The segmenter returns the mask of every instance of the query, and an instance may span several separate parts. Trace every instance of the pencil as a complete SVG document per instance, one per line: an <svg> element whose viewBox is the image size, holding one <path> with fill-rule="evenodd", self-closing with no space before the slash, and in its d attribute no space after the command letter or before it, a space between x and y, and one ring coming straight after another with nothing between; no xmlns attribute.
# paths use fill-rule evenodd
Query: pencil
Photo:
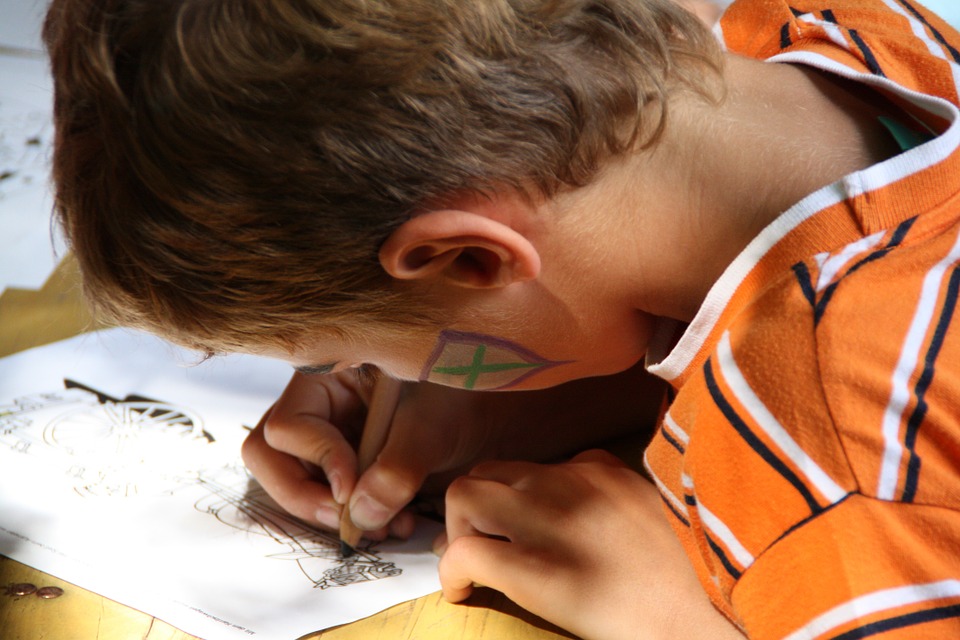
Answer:
<svg viewBox="0 0 960 640"><path fill-rule="evenodd" d="M364 473L373 463L384 446L399 398L402 385L401 381L381 373L375 384L358 450L358 477ZM340 526L341 554L345 559L354 555L363 533L353 522L350 513L349 504L344 504L340 517Z"/></svg>

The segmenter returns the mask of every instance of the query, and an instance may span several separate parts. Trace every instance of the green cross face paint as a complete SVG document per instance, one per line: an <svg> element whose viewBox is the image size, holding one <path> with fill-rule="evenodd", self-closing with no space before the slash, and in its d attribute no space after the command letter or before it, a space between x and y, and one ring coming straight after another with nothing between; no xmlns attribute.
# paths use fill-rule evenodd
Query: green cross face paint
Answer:
<svg viewBox="0 0 960 640"><path fill-rule="evenodd" d="M448 386L477 390L497 390L506 389L517 385L533 375L563 363L544 359L537 354L514 343L488 335L446 330L441 332L434 350L421 373L420 379Z"/></svg>

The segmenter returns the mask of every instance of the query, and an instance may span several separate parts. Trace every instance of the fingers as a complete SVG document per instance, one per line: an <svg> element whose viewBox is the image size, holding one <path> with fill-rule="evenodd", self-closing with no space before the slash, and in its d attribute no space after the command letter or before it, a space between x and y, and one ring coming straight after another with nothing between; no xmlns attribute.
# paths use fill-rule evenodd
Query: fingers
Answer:
<svg viewBox="0 0 960 640"><path fill-rule="evenodd" d="M389 459L377 460L359 479L349 501L351 515L356 525L366 531L372 531L386 526L413 498L421 486L427 473L420 465L411 466L396 464Z"/></svg>
<svg viewBox="0 0 960 640"><path fill-rule="evenodd" d="M563 533L557 522L565 517L550 504L540 503L538 488L554 480L553 468L543 465L511 462L481 464L469 475L456 479L448 489L446 512L446 535L435 540L435 549L442 554L439 567L443 595L448 601L459 602L470 596L475 585L483 585L502 592L512 600L528 608L535 602L557 568L552 561L555 554L565 554L565 546L557 540Z"/></svg>
<svg viewBox="0 0 960 640"><path fill-rule="evenodd" d="M537 519L528 509L525 488L542 467L531 463L507 462L492 462L479 464L470 473L453 481L447 491L446 504L446 533L435 540L435 549L441 556L439 568L444 597L451 602L460 602L471 594L474 584L482 584L500 591L513 598L524 593L531 571L522 570L518 563L529 563L535 554L530 556L531 542L538 538L529 525L530 518ZM511 567L506 573L503 567Z"/></svg>
<svg viewBox="0 0 960 640"><path fill-rule="evenodd" d="M402 539L407 539L412 535L415 529L416 520L413 512L409 510L405 509L395 514L391 520L383 526L373 529L363 531L363 538L370 540L375 540L379 541L391 537Z"/></svg>
<svg viewBox="0 0 960 640"><path fill-rule="evenodd" d="M262 436L265 443L275 452L293 456L309 463L322 470L335 500L340 503L349 495L355 480L355 453L338 428L325 421L315 417L301 416L294 417L280 416L269 419L262 429Z"/></svg>
<svg viewBox="0 0 960 640"><path fill-rule="evenodd" d="M565 464L545 465L523 462L486 462L476 466L470 473L455 480L448 489L446 504L446 538L438 538L434 546L441 554L441 579L445 597L455 602L468 597L473 583L483 584L503 592L517 602L538 602L538 591L553 574L556 567L570 561L571 537L581 536L591 523L590 514L607 499L603 497L611 482L621 482L619 476L630 469L613 455L603 451L587 451Z"/></svg>
<svg viewBox="0 0 960 640"><path fill-rule="evenodd" d="M507 585L503 583L502 577L505 567L515 567L518 560L509 542L491 538L475 537L461 537L448 546L439 562L439 572L444 598L451 602L460 602L470 596L474 584L485 585L510 595Z"/></svg>
<svg viewBox="0 0 960 640"><path fill-rule="evenodd" d="M245 464L267 492L274 500L290 513L308 522L317 522L328 529L335 529L338 525L338 508L328 487L320 482L308 468L296 457L277 450L267 444L264 434L263 422L249 435L243 445L241 453Z"/></svg>
<svg viewBox="0 0 960 640"><path fill-rule="evenodd" d="M415 519L411 512L403 510L422 483L427 473L425 466L404 462L416 458L395 445L395 455L373 465L359 482L356 476L357 458L348 438L357 439L365 414L365 395L355 375L305 376L297 374L291 380L281 397L243 443L242 454L244 462L270 496L290 513L308 522L314 522L334 531L339 528L341 505L349 499L355 507L351 514L368 539L379 540L391 535L404 539L413 534Z"/></svg>
<svg viewBox="0 0 960 640"><path fill-rule="evenodd" d="M275 450L306 460L322 469L336 501L342 503L350 494L356 479L356 455L345 437L343 431L353 429L362 414L362 403L353 390L345 386L342 381L332 376L322 378L297 375L293 377L263 426L263 436L267 444Z"/></svg>
<svg viewBox="0 0 960 640"><path fill-rule="evenodd" d="M443 596L454 603L467 598L478 583L500 591L520 606L580 636L601 638L692 637L689 629L708 632L696 637L717 637L715 630L733 629L711 606L682 547L663 511L657 491L647 480L612 457L600 452L587 452L567 464L551 465L495 463L479 465L472 474L454 482L448 493L448 543L439 564Z"/></svg>
<svg viewBox="0 0 960 640"><path fill-rule="evenodd" d="M453 541L466 536L493 536L508 539L512 538L516 527L520 526L526 516L521 511L521 501L512 487L502 482L471 475L459 478L450 485L447 494L445 518L448 540Z"/></svg>
<svg viewBox="0 0 960 640"><path fill-rule="evenodd" d="M343 432L351 432L362 417L362 402L347 376L312 377L295 374L282 395L245 441L242 450L244 462L270 496L292 514L309 522L316 522L327 528L336 529L339 524L339 504L349 496L356 481L356 460L354 452Z"/></svg>
<svg viewBox="0 0 960 640"><path fill-rule="evenodd" d="M396 414L384 447L374 462L359 479L350 500L351 515L356 525L365 530L373 530L384 526L408 504L421 489L427 476L450 464L449 440L438 435L438 429L449 428L446 424L426 424L419 413L410 411L401 404Z"/></svg>
<svg viewBox="0 0 960 640"><path fill-rule="evenodd" d="M421 455L400 437L390 450L390 441L380 459L371 466L361 479L357 478L357 457L351 442L359 439L366 412L364 391L352 373L342 375L314 376L294 375L281 397L245 441L242 452L245 463L267 492L284 508L298 517L334 530L339 527L340 506L350 500L352 517L368 539L382 539L389 535L408 538L414 530L414 514L403 510L418 490L430 468Z"/></svg>

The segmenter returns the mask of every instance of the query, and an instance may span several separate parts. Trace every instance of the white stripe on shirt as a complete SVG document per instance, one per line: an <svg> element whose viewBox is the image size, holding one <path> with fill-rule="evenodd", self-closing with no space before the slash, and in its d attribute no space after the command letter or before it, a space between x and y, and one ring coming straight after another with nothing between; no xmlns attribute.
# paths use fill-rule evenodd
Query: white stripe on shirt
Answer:
<svg viewBox="0 0 960 640"><path fill-rule="evenodd" d="M842 625L890 609L937 599L960 596L960 580L951 579L932 583L891 588L859 596L833 608L815 618L803 627L786 636L783 640L812 640Z"/></svg>
<svg viewBox="0 0 960 640"><path fill-rule="evenodd" d="M810 457L790 435L752 390L734 360L729 333L725 331L717 347L718 361L722 373L733 394L744 407L760 428L796 467L801 474L806 477L831 504L839 501L847 495L847 491L842 488Z"/></svg>
<svg viewBox="0 0 960 640"><path fill-rule="evenodd" d="M727 525L698 500L696 508L700 519L704 526L712 533L714 538L718 540L730 551L734 558L745 570L753 564L755 558L743 545Z"/></svg>
<svg viewBox="0 0 960 640"><path fill-rule="evenodd" d="M800 16L797 19L807 24L823 28L828 37L833 43L846 50L850 51L850 46L840 26L834 23L816 18L813 14L808 13Z"/></svg>
<svg viewBox="0 0 960 640"><path fill-rule="evenodd" d="M667 411L663 420L663 425L678 441L682 443L685 447L689 445L690 437L679 425Z"/></svg>
<svg viewBox="0 0 960 640"><path fill-rule="evenodd" d="M713 538L720 541L734 557L744 570L750 567L756 559L744 546L728 526L718 517L714 514L696 497L693 479L685 472L681 476L681 481L685 491L695 497L696 503L695 509L700 521L709 532L713 534Z"/></svg>
<svg viewBox="0 0 960 640"><path fill-rule="evenodd" d="M914 35L924 43L931 54L936 57L947 61L950 63L952 74L954 79L955 89L960 95L960 67L949 57L941 44L934 39L928 34L924 24L919 21L914 15L899 4L891 0L884 0L884 2L892 11L905 17L909 22Z"/></svg>
<svg viewBox="0 0 960 640"><path fill-rule="evenodd" d="M854 256L872 249L881 241L886 232L881 231L849 244L838 253L832 255L824 254L822 260L817 255L817 261L820 266L820 273L816 287L818 294L831 284L836 276Z"/></svg>
<svg viewBox="0 0 960 640"><path fill-rule="evenodd" d="M901 440L901 425L906 408L913 394L909 385L918 363L922 349L936 310L941 288L947 269L960 260L960 236L948 254L929 271L924 278L919 301L902 347L900 356L891 381L892 391L883 417L882 426L884 449L877 489L877 497L887 501L895 498L903 452Z"/></svg>
<svg viewBox="0 0 960 640"><path fill-rule="evenodd" d="M657 476L653 471L652 467L649 463L646 451L643 457L643 463L646 470L654 482L662 496L664 496L677 511L685 516L689 516L685 503L675 496Z"/></svg>

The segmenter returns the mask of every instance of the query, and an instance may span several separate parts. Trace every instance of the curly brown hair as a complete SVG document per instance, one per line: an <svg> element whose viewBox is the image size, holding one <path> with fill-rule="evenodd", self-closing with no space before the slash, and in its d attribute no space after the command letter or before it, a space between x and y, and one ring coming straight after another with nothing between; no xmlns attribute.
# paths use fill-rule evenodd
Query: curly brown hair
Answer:
<svg viewBox="0 0 960 640"><path fill-rule="evenodd" d="M398 225L427 202L451 194L505 188L534 189L546 195L588 183L606 158L651 142L662 127L667 95L679 86L702 94L706 72L720 69L719 47L702 24L669 0L53 0L43 29L55 83L55 140L53 164L57 216L80 263L87 295L100 317L144 329L209 352L247 350L252 344L291 347L310 330L347 331L364 323L435 324L422 305L399 292L377 261L378 247Z"/></svg>

